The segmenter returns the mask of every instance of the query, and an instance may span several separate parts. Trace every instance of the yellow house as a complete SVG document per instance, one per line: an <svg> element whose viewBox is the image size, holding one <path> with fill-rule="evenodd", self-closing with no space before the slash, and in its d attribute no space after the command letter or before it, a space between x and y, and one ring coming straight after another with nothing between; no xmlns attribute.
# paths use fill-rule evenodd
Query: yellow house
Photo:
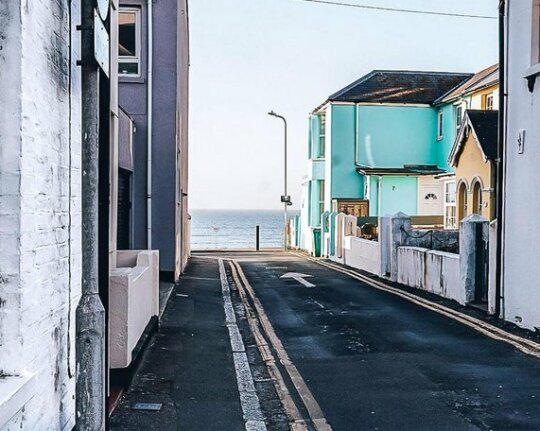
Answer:
<svg viewBox="0 0 540 431"><path fill-rule="evenodd" d="M449 164L456 168L457 212L458 220L462 220L466 216L475 213L480 215L492 221L495 217L495 163L497 143L498 112L491 110L467 110L457 137L449 157Z"/></svg>

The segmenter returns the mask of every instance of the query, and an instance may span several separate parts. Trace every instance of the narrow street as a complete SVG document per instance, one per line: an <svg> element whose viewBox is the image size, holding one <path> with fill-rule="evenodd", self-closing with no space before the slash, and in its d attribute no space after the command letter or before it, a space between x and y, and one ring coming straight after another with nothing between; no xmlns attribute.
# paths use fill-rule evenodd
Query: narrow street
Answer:
<svg viewBox="0 0 540 431"><path fill-rule="evenodd" d="M382 291L342 273L297 255L267 252L263 253L197 254L192 260L185 277L172 294L159 332L145 355L132 387L111 419L111 429L192 430L290 429L331 430L409 430L413 431L540 430L540 360L521 352L508 343L491 338L464 324L388 292ZM158 412L132 410L135 402L164 403ZM247 356L251 376L242 365L242 355ZM227 312L229 289L234 313ZM242 340L235 339L232 327L238 327Z"/></svg>

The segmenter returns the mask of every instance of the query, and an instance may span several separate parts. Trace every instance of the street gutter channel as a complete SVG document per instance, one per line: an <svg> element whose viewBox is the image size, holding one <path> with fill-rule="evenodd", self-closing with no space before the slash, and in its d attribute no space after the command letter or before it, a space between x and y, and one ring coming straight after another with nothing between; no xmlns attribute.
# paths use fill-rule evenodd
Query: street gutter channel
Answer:
<svg viewBox="0 0 540 431"><path fill-rule="evenodd" d="M400 297L408 301L447 317L473 329L490 338L510 344L522 352L529 355L540 359L540 343L534 340L534 337L521 330L518 330L499 320L492 321L484 315L478 314L478 310L472 310L462 306L456 307L451 300L438 297L432 299L432 294L395 283L371 274L365 274L361 271L321 258L315 258L301 253L291 252L291 254L305 259L327 268L347 275L376 289L385 291Z"/></svg>

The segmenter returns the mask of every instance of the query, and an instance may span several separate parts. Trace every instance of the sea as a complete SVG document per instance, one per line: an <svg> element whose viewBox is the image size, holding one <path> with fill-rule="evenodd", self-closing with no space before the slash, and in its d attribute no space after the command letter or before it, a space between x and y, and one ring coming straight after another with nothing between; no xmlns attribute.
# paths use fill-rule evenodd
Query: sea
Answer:
<svg viewBox="0 0 540 431"><path fill-rule="evenodd" d="M190 210L192 223L191 230L192 234L191 243L193 250L232 249L254 249L256 244L256 226L260 225L260 248L281 248L283 243L283 232L284 216L283 211L275 210L206 210ZM290 217L298 215L298 211L289 211Z"/></svg>

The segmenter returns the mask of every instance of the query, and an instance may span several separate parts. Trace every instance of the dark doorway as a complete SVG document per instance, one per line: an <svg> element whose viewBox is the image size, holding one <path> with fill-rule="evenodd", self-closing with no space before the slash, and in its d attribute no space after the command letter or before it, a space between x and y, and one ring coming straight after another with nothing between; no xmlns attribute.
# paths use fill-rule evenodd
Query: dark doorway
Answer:
<svg viewBox="0 0 540 431"><path fill-rule="evenodd" d="M130 249L130 239L131 217L131 172L124 169L119 169L118 182L118 202L117 225L117 246L118 250L126 250Z"/></svg>

